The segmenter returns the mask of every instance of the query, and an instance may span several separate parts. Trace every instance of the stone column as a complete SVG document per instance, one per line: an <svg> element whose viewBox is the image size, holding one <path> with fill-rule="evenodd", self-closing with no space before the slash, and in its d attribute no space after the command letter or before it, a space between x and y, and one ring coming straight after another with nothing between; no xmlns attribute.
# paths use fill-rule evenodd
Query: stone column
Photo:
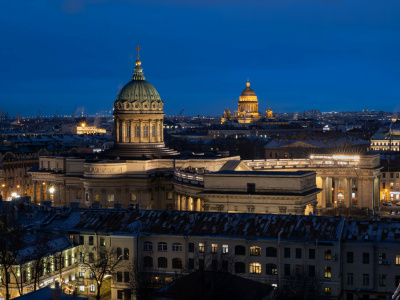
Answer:
<svg viewBox="0 0 400 300"><path fill-rule="evenodd" d="M174 195L174 209L176 210L180 210L180 201L179 196L176 192Z"/></svg>
<svg viewBox="0 0 400 300"><path fill-rule="evenodd" d="M196 203L196 211L201 211L201 199L199 198L197 198Z"/></svg>
<svg viewBox="0 0 400 300"><path fill-rule="evenodd" d="M40 182L39 188L40 196L39 201L40 199L40 204L42 204L44 199L43 188L43 182Z"/></svg>
<svg viewBox="0 0 400 300"><path fill-rule="evenodd" d="M364 197L363 194L363 185L364 181L363 178L359 177L357 183L358 188L357 189L357 207L362 208L363 206Z"/></svg>
<svg viewBox="0 0 400 300"><path fill-rule="evenodd" d="M33 187L33 192L32 203L35 203L36 205L37 201L37 193L36 189L37 183L36 181L32 181Z"/></svg>
<svg viewBox="0 0 400 300"><path fill-rule="evenodd" d="M347 208L348 208L352 206L352 187L351 178L347 177L346 177L344 193L345 200L345 204Z"/></svg>
<svg viewBox="0 0 400 300"><path fill-rule="evenodd" d="M333 177L334 183L334 196L333 203L334 207L338 207L338 194L339 182L339 178L335 177Z"/></svg>
<svg viewBox="0 0 400 300"><path fill-rule="evenodd" d="M126 142L126 122L124 121L122 121L122 141L123 143Z"/></svg>
<svg viewBox="0 0 400 300"><path fill-rule="evenodd" d="M143 124L142 119L139 119L139 125L140 131L139 142L143 142Z"/></svg>
<svg viewBox="0 0 400 300"><path fill-rule="evenodd" d="M186 196L182 196L181 194L181 210L183 211L187 210L186 200Z"/></svg>
<svg viewBox="0 0 400 300"><path fill-rule="evenodd" d="M130 128L129 141L130 143L133 142L133 138L134 130L133 122L132 120L128 121L130 122Z"/></svg>
<svg viewBox="0 0 400 300"><path fill-rule="evenodd" d="M120 122L118 118L115 123L116 129L115 127L116 133L116 138L117 142L120 142Z"/></svg>
<svg viewBox="0 0 400 300"><path fill-rule="evenodd" d="M156 142L160 142L160 120L157 119L156 122L155 127L156 125Z"/></svg>
<svg viewBox="0 0 400 300"><path fill-rule="evenodd" d="M327 194L326 185L326 176L321 176L321 188L322 190L320 194L321 194L321 198L320 207L322 208L326 208L326 192Z"/></svg>
<svg viewBox="0 0 400 300"><path fill-rule="evenodd" d="M164 140L163 124L161 121L160 121L160 138L161 138L160 142L163 142Z"/></svg>

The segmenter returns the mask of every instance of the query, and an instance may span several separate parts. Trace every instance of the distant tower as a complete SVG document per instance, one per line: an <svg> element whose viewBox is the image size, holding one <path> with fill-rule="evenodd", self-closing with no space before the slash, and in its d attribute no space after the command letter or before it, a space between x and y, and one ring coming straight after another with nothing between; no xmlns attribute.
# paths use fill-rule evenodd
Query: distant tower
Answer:
<svg viewBox="0 0 400 300"><path fill-rule="evenodd" d="M139 54L140 46L137 47L138 54L132 80L122 88L114 102L115 146L108 153L107 155L123 157L147 157L177 155L179 153L165 147L163 131L163 120L164 114L163 107L164 103L156 89L149 83L145 79L139 58Z"/></svg>

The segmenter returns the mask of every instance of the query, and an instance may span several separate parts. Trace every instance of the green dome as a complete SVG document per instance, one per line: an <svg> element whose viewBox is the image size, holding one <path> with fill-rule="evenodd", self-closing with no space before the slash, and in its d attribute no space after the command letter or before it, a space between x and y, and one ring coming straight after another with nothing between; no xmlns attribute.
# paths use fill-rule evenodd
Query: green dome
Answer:
<svg viewBox="0 0 400 300"><path fill-rule="evenodd" d="M152 84L148 83L147 81L141 80L133 80L129 82L122 88L117 97L117 101L129 101L131 102L135 100L141 102L146 101L150 102L157 101L161 101L159 94Z"/></svg>
<svg viewBox="0 0 400 300"><path fill-rule="evenodd" d="M132 101L143 102L145 101L150 102L162 102L159 94L152 84L148 83L145 79L141 65L141 61L137 59L136 65L133 76L131 81L126 84L120 91L117 97L116 102L127 102L125 101L134 102Z"/></svg>

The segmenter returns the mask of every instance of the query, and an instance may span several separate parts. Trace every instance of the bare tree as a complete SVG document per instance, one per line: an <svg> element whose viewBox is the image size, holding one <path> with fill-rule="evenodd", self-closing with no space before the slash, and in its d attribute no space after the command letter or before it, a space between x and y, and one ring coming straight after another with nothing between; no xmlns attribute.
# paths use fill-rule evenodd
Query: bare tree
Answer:
<svg viewBox="0 0 400 300"><path fill-rule="evenodd" d="M3 223L0 219L0 267L2 272L1 281L0 281L3 286L5 286L6 292L6 300L10 299L10 292L9 294L10 282L11 276L14 265L18 264L18 260L17 258L19 254L22 250L24 246L24 231L21 227L17 227L13 228L9 227L6 219L4 219Z"/></svg>
<svg viewBox="0 0 400 300"><path fill-rule="evenodd" d="M105 247L98 247L96 251L92 251L87 247L81 246L81 253L82 257L80 263L81 267L88 269L90 272L93 280L96 281L97 290L96 295L96 299L100 300L101 296L101 288L103 284L106 275L112 275L116 266L120 263L122 257L117 257L116 251L112 248L108 249Z"/></svg>
<svg viewBox="0 0 400 300"><path fill-rule="evenodd" d="M52 249L50 245L51 241L51 237L45 234L41 234L37 233L34 243L32 247L32 254L30 255L31 261L31 271L32 277L34 281L34 291L39 287L40 277L42 277L44 273L45 267L45 263L46 257L50 255Z"/></svg>

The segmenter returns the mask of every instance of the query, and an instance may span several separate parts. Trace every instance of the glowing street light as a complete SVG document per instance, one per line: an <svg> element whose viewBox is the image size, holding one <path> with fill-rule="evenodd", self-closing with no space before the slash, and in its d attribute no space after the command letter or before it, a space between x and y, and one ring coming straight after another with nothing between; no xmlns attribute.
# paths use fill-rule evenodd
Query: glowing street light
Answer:
<svg viewBox="0 0 400 300"><path fill-rule="evenodd" d="M53 194L55 190L55 188L54 187L50 187L49 190L50 193Z"/></svg>

